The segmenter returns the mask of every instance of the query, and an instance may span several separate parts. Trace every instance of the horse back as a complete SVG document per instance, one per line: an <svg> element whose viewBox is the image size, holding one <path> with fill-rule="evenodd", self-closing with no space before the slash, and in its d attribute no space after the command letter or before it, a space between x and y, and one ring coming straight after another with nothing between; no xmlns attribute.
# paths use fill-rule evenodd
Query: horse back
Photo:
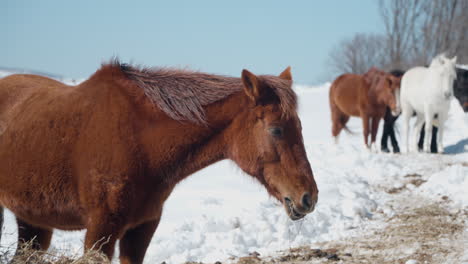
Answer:
<svg viewBox="0 0 468 264"><path fill-rule="evenodd" d="M35 94L45 93L48 90L60 89L67 85L65 85L59 82L49 78L35 75L23 74L14 74L0 79L0 134L4 131L12 118L14 118L15 112L20 112L23 102L30 98Z"/></svg>
<svg viewBox="0 0 468 264"><path fill-rule="evenodd" d="M61 192L66 192L73 198L75 190L68 184L71 173L68 143L72 140L67 133L65 126L60 126L58 120L67 115L66 108L56 114L54 110L58 108L58 104L66 104L70 102L64 99L73 88L57 81L45 77L33 75L11 75L0 80L0 123L1 127L0 140L0 203L10 209L19 217L41 227L43 222L47 223L47 219L38 220L53 211L62 211L65 216L57 226L66 225L66 222L74 223L82 221L73 213L79 211L79 207ZM54 218L49 221L55 222Z"/></svg>
<svg viewBox="0 0 468 264"><path fill-rule="evenodd" d="M332 84L330 88L330 102L333 103L344 113L351 116L360 116L361 109L366 107L368 103L368 91L369 87L364 79L361 75L353 74L343 74L336 79Z"/></svg>
<svg viewBox="0 0 468 264"><path fill-rule="evenodd" d="M67 229L76 229L83 228L88 213L103 202L109 202L109 210L122 211L120 207L126 205L113 201L102 201L106 195L112 198L115 193L132 193L128 188L134 188L135 181L142 182L139 175L145 176L144 169L144 161L138 147L139 139L136 135L139 109L106 73L91 78L77 86L68 86L45 77L19 75L0 80L0 117L5 125L0 138L0 204L8 208L25 221L37 226Z"/></svg>

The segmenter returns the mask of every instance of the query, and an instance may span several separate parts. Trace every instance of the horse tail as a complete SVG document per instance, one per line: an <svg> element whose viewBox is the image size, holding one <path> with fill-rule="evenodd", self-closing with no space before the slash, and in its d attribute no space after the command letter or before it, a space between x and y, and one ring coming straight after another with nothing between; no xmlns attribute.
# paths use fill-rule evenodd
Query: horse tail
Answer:
<svg viewBox="0 0 468 264"><path fill-rule="evenodd" d="M356 133L348 128L346 125L343 125L343 128L348 134L355 135Z"/></svg>
<svg viewBox="0 0 468 264"><path fill-rule="evenodd" d="M332 132L335 136L338 136L340 130L343 129L349 134L355 134L354 132L349 129L346 125L349 119L349 116L348 116L339 109L334 100L334 94L336 94L336 88L340 81L344 78L345 78L345 75L341 75L334 80L329 89L329 101L330 109L332 117L332 123L337 122L341 128L336 131L336 135ZM333 131L335 128L332 128Z"/></svg>

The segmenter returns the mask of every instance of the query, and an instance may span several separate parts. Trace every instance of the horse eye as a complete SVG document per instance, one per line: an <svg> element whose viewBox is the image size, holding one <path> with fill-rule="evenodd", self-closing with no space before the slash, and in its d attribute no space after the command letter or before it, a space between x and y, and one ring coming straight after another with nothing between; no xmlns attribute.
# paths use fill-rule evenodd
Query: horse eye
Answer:
<svg viewBox="0 0 468 264"><path fill-rule="evenodd" d="M279 127L271 127L273 128L269 128L268 130L271 135L275 137L281 137L283 134L283 128Z"/></svg>

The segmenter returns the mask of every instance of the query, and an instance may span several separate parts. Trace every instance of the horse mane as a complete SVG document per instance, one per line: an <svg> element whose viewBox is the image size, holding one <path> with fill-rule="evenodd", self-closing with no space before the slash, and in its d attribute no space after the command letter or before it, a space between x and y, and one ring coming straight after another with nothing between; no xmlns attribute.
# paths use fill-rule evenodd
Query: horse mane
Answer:
<svg viewBox="0 0 468 264"><path fill-rule="evenodd" d="M222 100L232 94L243 90L243 85L240 78L217 75L182 69L134 66L129 64L121 63L118 59L114 59L110 64L105 64L101 67L110 67L119 69L127 78L135 83L137 87L141 89L149 100L172 119L182 121L188 121L200 124L207 124L204 108L203 107L216 102ZM296 95L291 87L292 82L284 80L278 77L269 75L261 75L257 78L270 89L278 100L281 109L285 115L289 115L297 110L297 100Z"/></svg>
<svg viewBox="0 0 468 264"><path fill-rule="evenodd" d="M364 79L369 85L369 87L375 87L380 81L381 77L385 76L387 74L386 72L375 67L371 67L367 72L363 74L364 78Z"/></svg>

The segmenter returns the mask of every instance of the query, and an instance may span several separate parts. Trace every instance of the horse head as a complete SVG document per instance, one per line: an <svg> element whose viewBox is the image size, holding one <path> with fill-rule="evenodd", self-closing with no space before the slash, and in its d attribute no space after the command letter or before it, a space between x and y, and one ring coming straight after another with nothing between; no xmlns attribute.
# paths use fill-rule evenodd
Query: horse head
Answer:
<svg viewBox="0 0 468 264"><path fill-rule="evenodd" d="M395 76L391 74L387 74L381 79L384 79L380 82L382 83L383 89L385 92L385 99L384 99L386 103L389 107L393 116L397 116L401 113L400 96L400 89L401 81L402 77Z"/></svg>
<svg viewBox="0 0 468 264"><path fill-rule="evenodd" d="M453 83L457 76L456 71L456 62L457 58L456 56L451 59L446 57L443 53L433 58L430 64L429 69L431 72L432 78L440 78L435 80L435 83L439 83L441 87L444 98L448 100L454 95L453 88Z"/></svg>
<svg viewBox="0 0 468 264"><path fill-rule="evenodd" d="M243 95L249 106L242 110L232 122L235 133L231 134L228 149L228 155L242 170L256 178L260 183L264 185L270 194L282 202L289 217L293 220L298 220L314 210L318 197L318 191L306 153L303 141L301 123L297 113L297 107L296 96L292 89L292 77L289 67L278 76L256 75L246 70L242 71Z"/></svg>
<svg viewBox="0 0 468 264"><path fill-rule="evenodd" d="M371 89L375 89L376 96L378 101L386 105L391 109L392 115L397 116L401 113L400 100L400 90L401 76L399 77L392 74L387 73L376 68L372 67L369 71L364 74L364 78L366 82L370 85Z"/></svg>
<svg viewBox="0 0 468 264"><path fill-rule="evenodd" d="M435 67L443 65L445 62L449 60L446 56L445 53L441 53L433 58L430 63L429 67Z"/></svg>

